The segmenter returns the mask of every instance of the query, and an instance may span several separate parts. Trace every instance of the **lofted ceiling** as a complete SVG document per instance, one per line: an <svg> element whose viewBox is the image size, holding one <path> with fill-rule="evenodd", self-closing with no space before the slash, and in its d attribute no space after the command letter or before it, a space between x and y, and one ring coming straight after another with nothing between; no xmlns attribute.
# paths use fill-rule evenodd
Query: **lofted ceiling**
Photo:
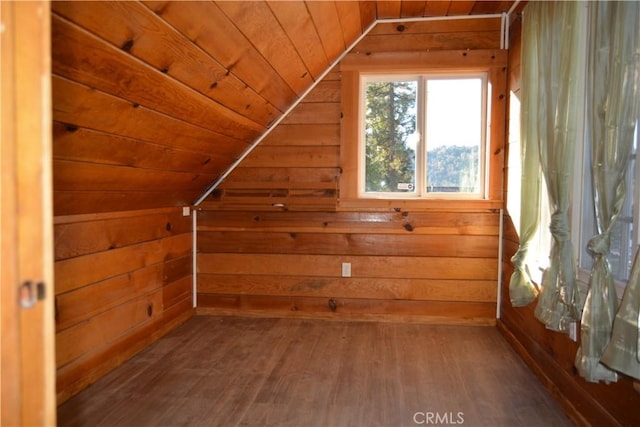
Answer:
<svg viewBox="0 0 640 427"><path fill-rule="evenodd" d="M52 4L52 63L54 162L54 206L56 215L184 205L191 204L222 176L294 105L377 20L420 17L500 14L508 12L517 1L197 1L56 2Z"/></svg>

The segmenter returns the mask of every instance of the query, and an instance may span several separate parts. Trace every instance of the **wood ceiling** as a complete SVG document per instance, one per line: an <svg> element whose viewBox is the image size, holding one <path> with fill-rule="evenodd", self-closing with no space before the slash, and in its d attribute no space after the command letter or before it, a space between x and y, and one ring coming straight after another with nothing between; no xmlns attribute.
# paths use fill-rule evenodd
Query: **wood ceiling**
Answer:
<svg viewBox="0 0 640 427"><path fill-rule="evenodd" d="M293 105L376 20L432 16L457 16L507 13L515 1L271 1L128 2L52 2L52 60L54 159L54 207L58 215L191 204Z"/></svg>

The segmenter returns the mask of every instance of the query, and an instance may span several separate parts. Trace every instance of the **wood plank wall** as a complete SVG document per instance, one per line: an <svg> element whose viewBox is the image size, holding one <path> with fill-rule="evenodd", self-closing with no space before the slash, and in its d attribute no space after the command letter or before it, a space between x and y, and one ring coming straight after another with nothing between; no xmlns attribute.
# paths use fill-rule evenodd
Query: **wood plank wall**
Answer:
<svg viewBox="0 0 640 427"><path fill-rule="evenodd" d="M620 425L625 426L640 425L640 393L634 390L633 382L626 376L616 383L608 385L588 383L581 378L574 367L575 355L579 344L570 340L566 335L547 330L534 316L535 302L526 307L518 308L512 307L509 299L508 284L514 269L510 260L518 248L518 233L507 211L504 218L503 259L503 270L502 315L498 323L499 328L528 365L562 405L569 416L579 425ZM511 91L518 94L520 87L520 21L512 25L509 62Z"/></svg>
<svg viewBox="0 0 640 427"><path fill-rule="evenodd" d="M497 294L499 213L495 211L459 208L449 210L444 202L435 210L396 210L387 206L340 212L337 208L339 197L341 105L341 75L338 66L310 94L240 165L200 207L198 214L198 250L197 257L198 313L299 316L477 324L494 324ZM403 31L385 24L355 48L382 52L387 50L494 48L499 47L499 21L470 20L467 37L453 36L453 29L439 22L436 33L428 23L407 24ZM351 263L352 277L341 277L342 263ZM477 32L487 32L478 46ZM401 41L389 42L398 36Z"/></svg>
<svg viewBox="0 0 640 427"><path fill-rule="evenodd" d="M54 218L57 387L58 403L63 402L192 315L192 217L183 215L180 207L148 210L58 217Z"/></svg>

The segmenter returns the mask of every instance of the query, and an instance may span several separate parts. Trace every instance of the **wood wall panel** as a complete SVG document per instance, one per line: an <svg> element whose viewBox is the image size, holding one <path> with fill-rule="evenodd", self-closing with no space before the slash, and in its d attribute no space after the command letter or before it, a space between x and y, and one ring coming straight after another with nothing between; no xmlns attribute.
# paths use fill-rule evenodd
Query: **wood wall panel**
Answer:
<svg viewBox="0 0 640 427"><path fill-rule="evenodd" d="M285 205L287 210L335 210L338 193L337 188L340 136L339 132L340 114L340 73L330 72L309 94L265 139L261 144L256 147L201 206L209 208L234 210L240 208L273 209L272 204L277 203Z"/></svg>
<svg viewBox="0 0 640 427"><path fill-rule="evenodd" d="M408 51L474 49L492 49L500 46L500 18L494 19L468 19L455 21L413 22L399 24L395 23L380 23L361 41L354 48L353 52L389 52Z"/></svg>
<svg viewBox="0 0 640 427"><path fill-rule="evenodd" d="M179 234L189 233L191 229L191 223L184 220L181 210L171 208L147 212L143 215L135 215L135 211L100 217L95 215L64 217L55 217L54 244L55 259L58 261L83 255L115 249L137 243L151 241ZM164 223L164 227L158 226Z"/></svg>
<svg viewBox="0 0 640 427"><path fill-rule="evenodd" d="M56 345L58 376L58 401L63 401L79 391L175 326L192 315L192 250L191 216L182 216L182 210L178 208L166 208L157 210L129 211L115 213L65 216L54 218L55 256ZM138 338L134 344L129 341L134 336Z"/></svg>
<svg viewBox="0 0 640 427"><path fill-rule="evenodd" d="M332 233L402 234L449 235L496 235L499 225L499 216L492 212L449 212L445 211L423 212L371 212L367 211L355 212L315 212L305 213L289 212L285 215L272 209L271 212L217 212L213 210L200 212L198 216L198 231L261 231L284 232L295 230L299 232Z"/></svg>
<svg viewBox="0 0 640 427"><path fill-rule="evenodd" d="M362 298L374 300L402 300L461 301L494 303L497 295L494 280L415 279L359 278L347 278L320 276L297 276L275 275L218 274L214 275L201 275L198 282L199 290L202 294L259 295L288 296L293 295L308 297L325 297L329 295L335 298L348 298L353 299Z"/></svg>
<svg viewBox="0 0 640 427"><path fill-rule="evenodd" d="M434 212L404 215L400 212L387 213L347 212L233 212L208 210L199 212L197 269L198 283L198 310L202 313L212 313L291 316L336 317L367 319L456 323L493 324L495 316L497 264L498 218L496 213L477 214ZM342 262L351 263L352 277L341 277ZM331 310L330 300L335 302L337 309Z"/></svg>
<svg viewBox="0 0 640 427"><path fill-rule="evenodd" d="M490 49L500 44L499 32L492 31L484 32L453 33L444 40L440 34L408 34L400 39L390 38L384 35L369 38L367 37L353 49L354 51L363 52L393 52L406 45L412 46L414 51L423 51L431 49Z"/></svg>
<svg viewBox="0 0 640 427"><path fill-rule="evenodd" d="M309 142L309 135L314 135L314 144L322 146L327 145L340 146L339 131L339 125L335 124L297 124L280 124L261 142L260 146L273 145L284 145L286 146L299 145L307 146Z"/></svg>
<svg viewBox="0 0 640 427"><path fill-rule="evenodd" d="M268 275L319 276L339 277L341 273L341 262L351 263L352 277L367 278L429 279L470 280L489 280L497 278L497 262L490 258L434 257L360 256L310 255L274 254L219 254L199 253L197 265L199 274L245 274Z"/></svg>
<svg viewBox="0 0 640 427"><path fill-rule="evenodd" d="M203 248L218 247L229 253L245 253L250 252L259 253L286 254L377 255L383 256L390 253L396 256L450 257L471 258L490 258L494 256L497 243L496 236L462 236L403 234L346 234L295 232L261 232L255 231L250 233L231 231L201 231L198 236L198 246Z"/></svg>

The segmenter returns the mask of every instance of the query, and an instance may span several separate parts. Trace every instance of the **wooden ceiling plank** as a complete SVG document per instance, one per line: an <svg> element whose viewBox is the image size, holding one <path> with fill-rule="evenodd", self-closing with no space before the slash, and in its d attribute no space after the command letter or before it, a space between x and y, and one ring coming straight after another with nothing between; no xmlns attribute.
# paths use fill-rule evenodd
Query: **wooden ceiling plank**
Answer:
<svg viewBox="0 0 640 427"><path fill-rule="evenodd" d="M238 30L215 3L203 1L189 2L162 2L145 1L143 2L162 18L219 62L229 74L233 73L242 81L282 111L286 110L296 98L296 94L265 59ZM202 17L207 19L194 19L194 17Z"/></svg>
<svg viewBox="0 0 640 427"><path fill-rule="evenodd" d="M66 124L72 128L83 127L154 143L200 152L213 152L224 150L224 146L233 147L239 153L246 148L248 142L228 137L165 115L160 114L143 106L137 106L127 101L57 76L52 75L53 119Z"/></svg>
<svg viewBox="0 0 640 427"><path fill-rule="evenodd" d="M425 7L424 16L430 17L447 16L450 5L453 2L449 0L428 0Z"/></svg>
<svg viewBox="0 0 640 427"><path fill-rule="evenodd" d="M339 1L335 3L342 29L345 46L350 46L357 38L361 36L363 32L359 5L357 2L349 1Z"/></svg>
<svg viewBox="0 0 640 427"><path fill-rule="evenodd" d="M461 1L452 1L449 8L448 13L449 16L468 15L470 14L472 10L476 3L476 1L459 0Z"/></svg>
<svg viewBox="0 0 640 427"><path fill-rule="evenodd" d="M377 1L377 19L392 18L399 18L401 15L401 1L397 0L391 0L387 1Z"/></svg>
<svg viewBox="0 0 640 427"><path fill-rule="evenodd" d="M498 1L490 0L485 1L476 1L476 2L472 9L471 14L500 14L504 12L508 12L512 2Z"/></svg>
<svg viewBox="0 0 640 427"><path fill-rule="evenodd" d="M309 0L305 2L323 45L327 58L331 63L339 57L344 51L346 47L342 33L342 29L335 2L331 1L311 1Z"/></svg>
<svg viewBox="0 0 640 427"><path fill-rule="evenodd" d="M221 1L216 4L255 48L270 64L296 94L301 95L313 82L310 72L282 27L265 1L247 1L239 2Z"/></svg>
<svg viewBox="0 0 640 427"><path fill-rule="evenodd" d="M405 1L407 0L401 2L401 17L403 18L418 17L422 17L425 11L427 2L425 1Z"/></svg>
<svg viewBox="0 0 640 427"><path fill-rule="evenodd" d="M180 83L157 70L133 58L125 52L101 40L65 19L54 14L51 19L52 27L52 72L70 79L104 91L171 116L243 140L252 140L264 131L264 126L239 115Z"/></svg>
<svg viewBox="0 0 640 427"><path fill-rule="evenodd" d="M177 147L171 147L84 128L70 128L66 125L54 120L53 125L53 159L81 161L90 163L118 165L139 168L178 172L215 173L216 167L214 159L222 157L223 153L203 153L184 150Z"/></svg>
<svg viewBox="0 0 640 427"><path fill-rule="evenodd" d="M315 81L319 78L329 65L328 61L319 36L307 9L303 1L292 1L288 2L280 1L269 1L268 4L296 49L298 53L302 58Z"/></svg>
<svg viewBox="0 0 640 427"><path fill-rule="evenodd" d="M361 16L362 32L364 32L369 26L375 22L377 16L376 5L376 0L368 0L366 1L359 1L360 14Z"/></svg>
<svg viewBox="0 0 640 427"><path fill-rule="evenodd" d="M218 62L142 4L135 2L88 2L65 1L51 3L53 11L159 70L166 70L167 74L241 115L266 126L281 114L279 110L251 88L241 81L232 73L227 75L225 68Z"/></svg>

